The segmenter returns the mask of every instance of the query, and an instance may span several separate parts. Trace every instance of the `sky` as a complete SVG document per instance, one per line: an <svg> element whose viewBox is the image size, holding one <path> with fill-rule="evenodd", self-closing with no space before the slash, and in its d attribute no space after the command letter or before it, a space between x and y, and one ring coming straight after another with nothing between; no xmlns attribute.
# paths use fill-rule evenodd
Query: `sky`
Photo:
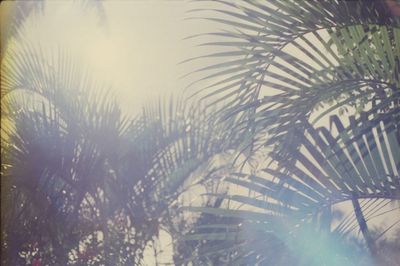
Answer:
<svg viewBox="0 0 400 266"><path fill-rule="evenodd" d="M50 50L60 47L88 67L93 78L111 85L114 93L121 104L124 111L130 114L135 114L141 110L142 106L160 97L165 97L172 93L179 94L189 81L181 77L193 70L186 65L178 63L193 56L196 51L196 42L182 40L190 35L215 30L213 23L202 20L188 20L187 10L200 5L184 1L102 1L105 14L104 19L99 18L95 8L83 8L77 3L65 1L47 1L44 14L30 16L25 23L23 33L27 41L34 44L39 44L43 47Z"/></svg>

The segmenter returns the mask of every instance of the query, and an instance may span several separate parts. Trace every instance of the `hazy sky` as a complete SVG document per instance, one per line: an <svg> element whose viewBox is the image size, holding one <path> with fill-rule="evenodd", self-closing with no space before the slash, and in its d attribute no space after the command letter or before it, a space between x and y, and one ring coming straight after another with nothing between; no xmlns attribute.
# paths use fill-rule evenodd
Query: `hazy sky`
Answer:
<svg viewBox="0 0 400 266"><path fill-rule="evenodd" d="M199 3L194 4L186 1L102 1L106 19L101 23L95 8L88 10L83 9L79 4L63 1L47 1L44 15L32 16L26 21L24 35L28 41L52 49L59 46L90 67L93 77L112 85L125 110L130 113L134 113L141 109L141 106L151 99L168 95L172 92L180 92L188 81L178 78L194 69L188 69L186 65L178 65L180 61L193 57L195 42L191 41L182 41L185 37L202 32L209 32L215 30L213 24L204 20L184 20L191 15L184 13L192 8L199 7Z"/></svg>

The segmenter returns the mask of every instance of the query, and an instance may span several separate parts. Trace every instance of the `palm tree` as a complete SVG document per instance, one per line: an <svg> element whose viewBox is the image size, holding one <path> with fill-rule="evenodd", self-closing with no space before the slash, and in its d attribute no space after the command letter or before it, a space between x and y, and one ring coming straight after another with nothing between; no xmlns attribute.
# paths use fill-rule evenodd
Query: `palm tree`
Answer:
<svg viewBox="0 0 400 266"><path fill-rule="evenodd" d="M376 240L368 227L368 218L377 214L382 202L400 200L399 172L400 162L399 76L400 44L399 18L393 8L395 1L288 1L232 3L218 0L220 7L212 11L219 16L208 18L232 29L211 34L220 39L203 45L220 48L224 51L200 57L221 58L223 62L199 69L212 84L199 93L221 106L216 114L221 120L234 120L231 132L250 132L252 138L243 139L240 152L247 157L257 151L260 165L257 169L234 172L222 181L243 188L238 191L218 197L241 204L230 208L225 205L219 208L189 208L189 210L239 220L207 225L211 230L199 230L185 237L186 241L200 240L206 243L208 250L187 259L200 264L205 263L296 265L357 265L363 262L346 250L350 240L346 237L353 227L348 225L349 220L355 220L363 236L372 261L379 257ZM351 201L354 211L350 218L332 229L332 211L335 204ZM246 196L240 191L249 191ZM370 263L367 257L363 263Z"/></svg>
<svg viewBox="0 0 400 266"><path fill-rule="evenodd" d="M45 264L143 264L143 253L148 243L158 236L161 226L178 235L176 223L172 216L178 198L187 188L187 180L200 172L205 175L216 170L210 163L215 155L236 146L240 137L225 139L225 125L214 123L200 106L186 105L183 99L171 97L169 101L162 101L144 108L142 113L134 118L124 117L118 105L109 92L90 78L81 63L65 52L42 51L39 46L24 43L9 49L3 60L1 84L3 93L2 106L2 144L2 262L6 264L21 264L38 260Z"/></svg>
<svg viewBox="0 0 400 266"><path fill-rule="evenodd" d="M374 232L368 221L381 214L380 206L400 199L399 63L400 53L399 19L391 1L360 2L290 1L232 3L219 0L218 17L208 19L236 29L210 34L218 40L204 45L219 46L224 50L207 56L225 61L199 70L214 84L198 93L204 98L198 103L177 97L146 106L138 117L124 117L117 104L102 86L97 84L71 55L61 52L46 54L36 45L22 43L18 50L13 46L2 52L1 98L2 110L2 263L13 265L28 263L93 265L100 264L110 265L143 264L145 246L157 237L161 227L166 228L176 241L174 259L176 263L247 265L349 265L368 264L382 258L377 240L395 225ZM204 205L181 208L181 197L193 184L204 186L206 199ZM337 225L332 224L336 204L349 201L354 211ZM355 227L362 233L366 248L349 236ZM182 210L201 213L188 220ZM199 193L194 189L189 194Z"/></svg>
<svg viewBox="0 0 400 266"><path fill-rule="evenodd" d="M68 263L70 250L77 246L84 236L92 234L101 227L100 221L106 220L103 211L106 207L104 194L114 166L110 158L116 154L120 136L125 131L127 126L115 101L108 99L106 93L99 94L97 86L88 79L78 66L70 62L66 54L58 53L56 62L48 62L34 45L30 45L14 54L11 50L2 63L2 87L4 94L1 105L8 104L8 108L3 108L3 116L7 117L8 121L2 121L2 166L2 184L8 184L2 192L2 196L9 199L4 202L2 216L2 237L4 237L5 260L10 259L8 263L17 264L21 257L21 252L25 251L27 259L33 253L40 253L44 263Z"/></svg>

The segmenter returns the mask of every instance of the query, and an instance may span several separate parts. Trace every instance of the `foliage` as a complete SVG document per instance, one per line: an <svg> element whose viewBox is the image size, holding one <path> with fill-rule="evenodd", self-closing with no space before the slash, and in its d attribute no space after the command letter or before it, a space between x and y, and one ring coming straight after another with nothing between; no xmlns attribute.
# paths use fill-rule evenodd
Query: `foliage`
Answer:
<svg viewBox="0 0 400 266"><path fill-rule="evenodd" d="M399 20L383 1L318 1L238 2L219 1L220 7L213 10L217 17L205 17L233 29L211 34L220 39L203 45L222 48L223 52L200 56L197 60L207 57L218 58L224 61L198 70L205 73L203 79L213 83L198 93L221 106L217 113L221 122L226 119L238 121L229 129L234 132L251 132L252 138L245 139L242 152L247 156L257 151L261 154L258 160L266 162L258 170L234 172L222 181L241 187L229 195L216 195L222 198L240 203L239 207L201 208L187 208L194 212L199 211L220 217L234 217L240 220L207 226L214 230L200 231L185 238L189 241L200 240L206 243L188 260L198 264L227 264L319 265L329 263L333 265L372 263L378 259L376 244L369 230L358 201L362 198L399 200L400 133L399 128L399 59ZM348 200L353 202L355 216L373 261L353 261L354 255L346 252L347 232L342 225L331 229L333 205ZM194 10L198 15L204 10ZM246 196L240 191L249 191ZM210 251L202 251L211 246Z"/></svg>
<svg viewBox="0 0 400 266"><path fill-rule="evenodd" d="M242 2L216 1L220 7L213 10L216 17L205 17L224 26L227 30L210 34L216 41L202 44L208 47L219 47L220 51L193 60L213 59L223 61L194 71L204 75L201 79L212 84L192 95L193 99L170 97L144 107L142 113L135 117L125 117L106 86L92 79L81 63L63 50L45 51L38 45L24 42L16 37L26 15L40 9L40 3L30 3L15 16L13 43L2 50L1 86L2 124L1 133L2 263L8 265L34 264L65 265L142 265L144 248L158 236L162 227L174 237L174 261L177 265L189 263L196 265L363 265L396 263L394 258L384 258L399 246L381 238L399 222L384 228L371 228L370 220L382 214L382 206L400 201L400 90L400 20L387 1L302 1ZM334 226L335 206L349 201L354 210ZM200 193L197 185L202 187L202 203L189 205L183 198L186 194L192 199ZM359 230L364 239L353 238L353 230ZM398 212L398 205L387 211ZM193 10L195 15L205 10Z"/></svg>
<svg viewBox="0 0 400 266"><path fill-rule="evenodd" d="M91 80L79 61L73 60L71 55L63 52L45 54L34 44L9 49L2 63L3 114L6 119L2 123L2 196L3 208L2 213L3 263L8 264L21 264L38 259L44 264L143 264L143 252L147 244L157 237L162 226L174 230L170 209L187 186L185 182L196 170L206 174L216 170L209 164L214 155L237 145L237 137L225 142L224 137L225 132L223 125L214 125L200 106L186 107L183 100L171 97L169 101L148 106L135 118L125 118L108 89Z"/></svg>

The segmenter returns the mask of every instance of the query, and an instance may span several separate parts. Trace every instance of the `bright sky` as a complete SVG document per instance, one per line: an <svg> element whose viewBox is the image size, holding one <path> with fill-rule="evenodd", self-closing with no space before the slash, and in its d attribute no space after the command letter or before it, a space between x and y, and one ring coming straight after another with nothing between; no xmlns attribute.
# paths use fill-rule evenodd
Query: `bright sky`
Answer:
<svg viewBox="0 0 400 266"><path fill-rule="evenodd" d="M121 102L123 108L129 113L135 113L140 110L142 105L154 98L165 96L173 92L179 92L188 82L178 78L194 69L185 69L185 65L179 65L178 63L193 56L195 42L185 41L181 39L200 32L208 32L213 31L211 22L195 20L184 20L189 16L185 12L192 8L200 6L184 1L102 1L106 17L105 23L101 23L95 9L85 10L77 3L62 1L46 1L45 15L32 16L26 21L24 34L30 42L41 45L46 48L53 49L59 46L89 66L94 77L112 85L118 98Z"/></svg>

